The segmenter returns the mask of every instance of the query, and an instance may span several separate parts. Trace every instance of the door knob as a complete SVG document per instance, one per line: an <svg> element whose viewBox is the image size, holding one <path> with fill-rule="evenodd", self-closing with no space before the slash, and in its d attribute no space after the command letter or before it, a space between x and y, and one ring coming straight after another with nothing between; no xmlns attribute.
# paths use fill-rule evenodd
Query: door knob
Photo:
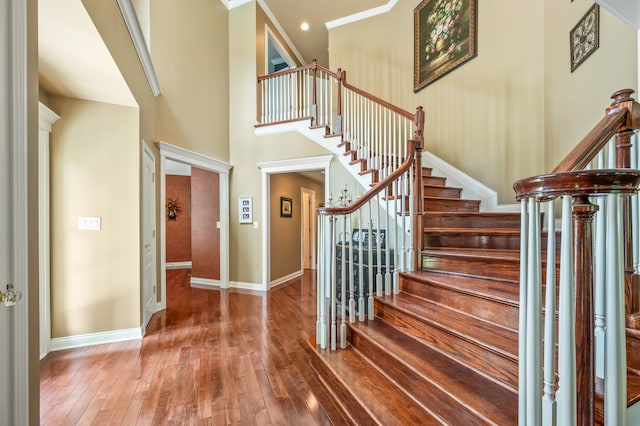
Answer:
<svg viewBox="0 0 640 426"><path fill-rule="evenodd" d="M22 298L22 293L18 290L16 290L12 284L7 284L7 288L4 293L0 291L0 302L3 302L7 306L12 306L16 304Z"/></svg>

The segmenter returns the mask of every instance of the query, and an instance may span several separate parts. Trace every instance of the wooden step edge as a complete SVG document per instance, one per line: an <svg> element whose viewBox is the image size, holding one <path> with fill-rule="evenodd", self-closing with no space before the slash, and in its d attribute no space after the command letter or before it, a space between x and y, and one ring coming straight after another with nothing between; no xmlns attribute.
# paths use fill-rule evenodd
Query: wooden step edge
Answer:
<svg viewBox="0 0 640 426"><path fill-rule="evenodd" d="M338 137L342 138L343 134L342 132L335 132L337 133L332 133L324 135L323 137L326 139L328 139Z"/></svg>
<svg viewBox="0 0 640 426"><path fill-rule="evenodd" d="M479 291L468 287L463 287L457 284L446 282L435 277L431 278L424 278L401 272L400 275L405 279L419 282L428 285L482 299L503 304L513 308L519 308L519 298L514 299ZM490 281L504 283L508 282L510 283L519 284L515 281L511 280L506 281L493 279L489 277L485 280ZM412 296L424 299L421 296L411 293ZM446 274L457 278L462 276L457 275ZM512 329L507 327L507 329L517 332L517 329Z"/></svg>
<svg viewBox="0 0 640 426"><path fill-rule="evenodd" d="M369 342L372 347L391 359L392 363L399 366L411 376L415 376L421 381L426 383L448 398L451 402L438 398L439 403L451 407L455 404L472 417L483 422L483 424L491 424L495 423L477 408L476 399L469 401L454 393L450 392L446 382L440 379L427 375L427 371L407 361L407 357L390 350L390 346L384 345L367 333L357 323L348 325L351 333L356 333ZM462 369L469 374L475 376L481 381L485 381L496 386L496 381L471 368L437 349L425 344L418 339L399 330L387 324L386 326L392 329L401 335L400 339L413 341L417 345L424 346L436 356L440 356ZM401 389L419 404L424 406L424 402L418 399L418 397L401 387ZM375 362L371 362L383 375L392 380L385 371L380 369ZM398 351L405 352L403 345L398 345ZM517 394L509 387L507 391L512 394ZM505 386L497 386L504 391ZM423 359L411 352L407 355L413 354L418 358ZM448 372L439 370L443 375ZM374 331L375 334L380 334L380 331ZM472 398L468 393L467 398Z"/></svg>
<svg viewBox="0 0 640 426"><path fill-rule="evenodd" d="M364 159L358 158L349 162L349 165L355 165L359 164L366 163L366 160Z"/></svg>
<svg viewBox="0 0 640 426"><path fill-rule="evenodd" d="M481 216L479 217L486 216L490 217L493 216L501 217L500 216L514 217L517 216L519 219L521 216L519 212L493 212L489 211L471 212L457 212L447 212L443 213L439 212L424 212L422 216L443 216L441 215L450 216ZM436 186L435 188L441 188Z"/></svg>
<svg viewBox="0 0 640 426"><path fill-rule="evenodd" d="M481 202L480 200L476 200L460 198L452 197L439 197L427 195L423 197L425 202L430 201L428 200L439 201L439 200L448 201L454 200L456 201L479 205Z"/></svg>
<svg viewBox="0 0 640 426"><path fill-rule="evenodd" d="M421 254L430 256L439 257L463 258L486 259L501 261L520 262L520 257L519 250L490 249L476 248L461 248L439 247L427 247L421 250Z"/></svg>
<svg viewBox="0 0 640 426"><path fill-rule="evenodd" d="M339 387L337 388L329 384L334 390L339 400L345 400L350 396L357 404L362 411L370 420L363 422L361 418L353 424L370 424L383 425L387 423L380 419L380 415L373 412L370 406L371 400L362 400L359 395L351 391L350 384L345 383L343 379L330 363L326 362L320 352L325 350L318 348L315 342L315 336L311 336L308 341L313 353L311 361L313 368L320 374L318 367L328 374L332 380ZM351 351L359 357L366 365L362 368L374 370L380 376L388 382L387 388L393 387L393 395L398 395L399 388L393 380L389 380L388 376L381 373L380 370L358 351L350 345L348 348L335 351L328 356L339 356L342 351ZM446 424L443 420L434 415L431 411L419 404L405 393L401 392L404 400L413 404L412 408L420 410L420 418L425 420L429 424ZM382 387L383 383L378 382L378 390ZM406 406L404 412L408 412L409 406ZM411 417L416 418L415 413ZM394 411L389 410L390 414Z"/></svg>
<svg viewBox="0 0 640 426"><path fill-rule="evenodd" d="M461 234L474 235L479 234L488 235L486 234L495 235L511 235L516 234L519 236L521 231L520 228L496 228L474 227L455 228L451 227L432 227L427 225L422 229L426 233L451 234Z"/></svg>
<svg viewBox="0 0 640 426"><path fill-rule="evenodd" d="M342 417L350 423L353 424L357 424L357 419L352 416L351 412L348 408L344 406L341 400L338 395L334 392L333 388L329 383L325 381L324 377L316 371L316 376L319 381L329 396L334 406Z"/></svg>
<svg viewBox="0 0 640 426"><path fill-rule="evenodd" d="M394 300L391 302L384 297L376 297L376 301L380 302L413 318L421 322L428 323L437 328L456 337L457 338L478 346L487 351L516 363L518 362L518 355L510 353L503 349L496 347L488 342L485 342L470 336L462 330L454 329L441 322L431 318L427 318L414 311L409 310L402 306L397 305ZM429 302L447 310L454 311L454 310L434 302ZM470 320L475 320L475 317L469 317ZM511 332L510 328L504 330ZM493 323L488 323L492 325L499 326Z"/></svg>
<svg viewBox="0 0 640 426"><path fill-rule="evenodd" d="M270 126L275 125L290 123L308 120L310 120L313 118L310 116L305 116L307 117L294 118L296 119L281 120L272 122L264 123L260 123L254 124L254 128L258 128Z"/></svg>

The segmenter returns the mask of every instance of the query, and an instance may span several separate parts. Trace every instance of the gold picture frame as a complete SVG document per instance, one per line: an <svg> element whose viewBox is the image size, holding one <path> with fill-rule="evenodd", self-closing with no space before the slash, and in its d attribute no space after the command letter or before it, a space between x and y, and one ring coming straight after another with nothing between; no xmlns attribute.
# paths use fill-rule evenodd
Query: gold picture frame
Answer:
<svg viewBox="0 0 640 426"><path fill-rule="evenodd" d="M414 10L414 93L418 91L442 77L464 63L477 56L477 0L423 0Z"/></svg>

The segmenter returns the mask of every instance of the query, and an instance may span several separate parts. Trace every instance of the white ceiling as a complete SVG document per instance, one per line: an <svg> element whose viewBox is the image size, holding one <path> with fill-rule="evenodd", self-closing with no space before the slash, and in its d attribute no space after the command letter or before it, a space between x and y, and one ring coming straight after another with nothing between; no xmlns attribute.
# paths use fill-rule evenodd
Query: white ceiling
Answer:
<svg viewBox="0 0 640 426"><path fill-rule="evenodd" d="M138 106L107 48L80 0L38 0L38 32L40 84L46 92L64 96L129 106Z"/></svg>

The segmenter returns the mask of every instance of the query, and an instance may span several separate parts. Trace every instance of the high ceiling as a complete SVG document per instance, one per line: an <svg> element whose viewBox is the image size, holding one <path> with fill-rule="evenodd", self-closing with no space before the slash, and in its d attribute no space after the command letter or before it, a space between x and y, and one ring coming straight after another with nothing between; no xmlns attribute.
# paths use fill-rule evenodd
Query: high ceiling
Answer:
<svg viewBox="0 0 640 426"><path fill-rule="evenodd" d="M115 63L83 5L81 0L39 0L38 10L39 30L39 61L40 83L46 92L57 95L130 106L137 105ZM307 63L316 58L320 64L328 66L328 31L325 23L345 18L351 19L354 14L367 15L388 11L398 0L258 0L277 23L275 30L283 32L301 62ZM219 0L230 9L253 0ZM309 31L302 31L299 27L304 20L309 24Z"/></svg>
<svg viewBox="0 0 640 426"><path fill-rule="evenodd" d="M386 10L398 1L396 0L270 0L262 0L275 17L302 57L304 64L316 58L320 64L328 66L328 31L325 23L369 11L375 8ZM299 28L303 21L309 24L308 31L303 31Z"/></svg>

